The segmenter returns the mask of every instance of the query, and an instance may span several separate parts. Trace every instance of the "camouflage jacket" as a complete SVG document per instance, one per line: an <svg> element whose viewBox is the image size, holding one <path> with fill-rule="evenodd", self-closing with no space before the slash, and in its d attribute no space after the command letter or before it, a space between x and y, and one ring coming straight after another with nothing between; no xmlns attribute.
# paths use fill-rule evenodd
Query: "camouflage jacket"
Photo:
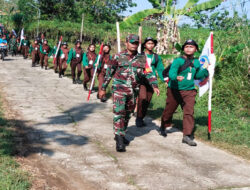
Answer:
<svg viewBox="0 0 250 190"><path fill-rule="evenodd" d="M145 66L146 60L145 56L140 54L132 55L130 56L126 50L125 52L121 52L120 54L115 55L113 61L112 59L112 63L108 66L102 87L102 90L106 90L107 87L112 77L113 77L113 81L112 88L113 86L113 91L126 91L126 89L131 88L135 90L139 88L139 84L142 77L146 77L150 84L153 88L158 86L157 83L157 79L153 73L154 72L149 72L145 74Z"/></svg>

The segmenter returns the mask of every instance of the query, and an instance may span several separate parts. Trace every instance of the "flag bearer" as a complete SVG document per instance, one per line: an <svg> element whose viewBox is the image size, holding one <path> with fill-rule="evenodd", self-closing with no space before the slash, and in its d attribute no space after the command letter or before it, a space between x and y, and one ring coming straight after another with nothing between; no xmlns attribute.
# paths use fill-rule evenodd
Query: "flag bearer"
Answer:
<svg viewBox="0 0 250 190"><path fill-rule="evenodd" d="M179 105L180 105L183 111L183 137L182 142L187 144L191 146L197 146L196 142L194 142L192 133L194 128L194 113L195 97L197 93L194 83L194 79L203 79L208 77L208 69L201 69L199 60L194 58L194 54L198 49L197 43L193 40L188 40L183 44L182 49L184 52L184 56L175 59L172 64L169 71L169 76L170 80L168 85L167 92L166 106L161 119L160 135L166 137L167 135L166 128L172 126L172 118L174 113Z"/></svg>

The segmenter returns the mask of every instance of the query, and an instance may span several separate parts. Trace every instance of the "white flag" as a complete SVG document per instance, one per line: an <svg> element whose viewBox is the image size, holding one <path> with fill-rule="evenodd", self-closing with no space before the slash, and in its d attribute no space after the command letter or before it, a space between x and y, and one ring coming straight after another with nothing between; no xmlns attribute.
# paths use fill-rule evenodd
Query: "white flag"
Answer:
<svg viewBox="0 0 250 190"><path fill-rule="evenodd" d="M207 40L202 51L201 55L199 59L201 64L201 69L202 69L208 65L209 77L209 78L202 81L200 80L196 80L195 83L199 88L199 97L200 97L205 94L208 90L210 86L210 82L212 82L212 80L214 73L216 58L213 51L213 33L211 32L208 39Z"/></svg>

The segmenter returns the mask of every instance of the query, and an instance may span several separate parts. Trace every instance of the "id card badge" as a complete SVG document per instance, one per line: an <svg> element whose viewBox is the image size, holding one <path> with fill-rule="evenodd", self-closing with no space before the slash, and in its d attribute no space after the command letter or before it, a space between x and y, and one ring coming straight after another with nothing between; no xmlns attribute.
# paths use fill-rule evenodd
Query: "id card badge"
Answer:
<svg viewBox="0 0 250 190"><path fill-rule="evenodd" d="M48 51L44 50L44 54L45 53Z"/></svg>
<svg viewBox="0 0 250 190"><path fill-rule="evenodd" d="M192 73L190 71L187 76L187 80L191 80L192 76Z"/></svg>
<svg viewBox="0 0 250 190"><path fill-rule="evenodd" d="M80 56L80 54L76 54L76 57L79 58Z"/></svg>
<svg viewBox="0 0 250 190"><path fill-rule="evenodd" d="M24 46L26 46L26 43L24 43Z"/></svg>
<svg viewBox="0 0 250 190"><path fill-rule="evenodd" d="M106 63L104 66L104 69L107 69L108 67L108 65Z"/></svg>
<svg viewBox="0 0 250 190"><path fill-rule="evenodd" d="M93 60L90 60L89 63L91 66L93 64Z"/></svg>
<svg viewBox="0 0 250 190"><path fill-rule="evenodd" d="M151 62L152 62L151 58L147 58L147 62L150 67L151 67Z"/></svg>
<svg viewBox="0 0 250 190"><path fill-rule="evenodd" d="M65 58L65 54L62 54L61 57L61 59Z"/></svg>
<svg viewBox="0 0 250 190"><path fill-rule="evenodd" d="M38 50L37 46L35 49L36 50Z"/></svg>

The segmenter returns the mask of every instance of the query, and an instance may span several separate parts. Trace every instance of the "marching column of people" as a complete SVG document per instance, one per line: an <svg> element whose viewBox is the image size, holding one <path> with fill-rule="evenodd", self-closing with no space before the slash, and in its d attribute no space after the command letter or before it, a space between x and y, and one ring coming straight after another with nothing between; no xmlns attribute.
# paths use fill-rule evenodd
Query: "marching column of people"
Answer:
<svg viewBox="0 0 250 190"><path fill-rule="evenodd" d="M32 60L32 67L34 67L40 62L41 68L48 69L48 60L51 55L55 57L54 64L54 72L59 74L59 78L63 77L68 66L70 63L72 80L73 84L83 84L83 89L88 90L93 79L95 67L97 70L98 87L97 98L102 102L107 102L106 90L113 77L112 87L113 109L113 127L116 144L116 151L124 153L129 142L125 137L131 115L135 111L137 112L136 117L136 126L139 128L146 126L144 119L154 93L159 96L158 78L167 85L167 95L165 108L162 114L161 121L161 125L159 128L159 134L164 137L167 137L167 128L173 126L172 122L173 116L179 104L183 111L183 135L182 142L194 147L198 144L194 140L194 113L195 99L197 92L195 88L194 80L198 79L203 80L209 76L207 68L201 68L199 60L194 57L195 52L199 50L198 45L194 40L187 40L182 47L183 55L175 59L172 64L165 69L161 58L158 54L154 53L154 49L157 45L157 41L151 37L147 37L142 45L142 53L138 53L139 40L139 36L131 34L126 37L126 50L117 54L112 58L110 54L111 48L110 44L104 44L102 53L99 62L97 63L98 57L95 51L96 47L95 44L90 44L86 52L84 52L81 46L82 42L77 40L74 47L69 50L67 42L62 42L60 46L56 45L53 49L49 46L44 34L40 38L36 38L31 45L29 41L25 35L21 41L13 34L9 34L9 49L12 53L12 56L16 55L20 50L25 60L30 53ZM1 35L1 42L6 41L6 35ZM82 82L80 79L83 68L84 74Z"/></svg>

